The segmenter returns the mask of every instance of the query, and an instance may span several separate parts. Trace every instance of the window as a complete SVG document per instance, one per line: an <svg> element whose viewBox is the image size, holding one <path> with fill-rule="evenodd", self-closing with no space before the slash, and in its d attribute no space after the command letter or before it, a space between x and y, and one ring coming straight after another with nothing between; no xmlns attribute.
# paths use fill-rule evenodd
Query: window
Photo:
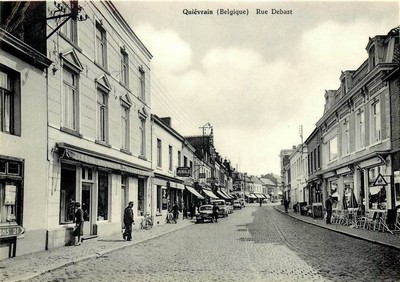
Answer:
<svg viewBox="0 0 400 282"><path fill-rule="evenodd" d="M1 131L4 132L15 135L20 135L20 119L21 121L20 112L20 94L18 90L19 88L19 77L11 74L11 73L0 70L0 111L1 127Z"/></svg>
<svg viewBox="0 0 400 282"><path fill-rule="evenodd" d="M162 207L162 190L163 192L162 186L157 185L157 210L156 210L158 214L161 213Z"/></svg>
<svg viewBox="0 0 400 282"><path fill-rule="evenodd" d="M139 131L140 137L140 155L143 157L145 157L146 153L146 134L145 130L146 120L141 118L140 121L140 126Z"/></svg>
<svg viewBox="0 0 400 282"><path fill-rule="evenodd" d="M173 158L172 160L173 155L172 157L173 153L172 146L169 146L169 171L172 171L173 163Z"/></svg>
<svg viewBox="0 0 400 282"><path fill-rule="evenodd" d="M98 92L97 105L97 110L98 110L97 114L98 134L97 139L102 142L107 142L108 140L108 94L98 89L97 94Z"/></svg>
<svg viewBox="0 0 400 282"><path fill-rule="evenodd" d="M189 162L190 166L189 164L190 170L190 174L192 177L193 173L193 162L191 161Z"/></svg>
<svg viewBox="0 0 400 282"><path fill-rule="evenodd" d="M184 162L183 166L186 167L187 167L187 160L188 160L186 156L184 156Z"/></svg>
<svg viewBox="0 0 400 282"><path fill-rule="evenodd" d="M66 128L77 131L78 129L78 84L77 79L78 79L77 75L67 68L65 66L63 69L63 85L62 116L63 117L62 124Z"/></svg>
<svg viewBox="0 0 400 282"><path fill-rule="evenodd" d="M122 84L127 87L129 86L129 59L128 55L125 51L121 49L121 75L120 80L121 84Z"/></svg>
<svg viewBox="0 0 400 282"><path fill-rule="evenodd" d="M177 161L178 167L181 167L181 151L178 151L177 155L178 157L178 163Z"/></svg>
<svg viewBox="0 0 400 282"><path fill-rule="evenodd" d="M350 153L349 145L350 145L349 126L349 119L347 118L341 122L341 150L342 148L341 154L342 156L347 155Z"/></svg>
<svg viewBox="0 0 400 282"><path fill-rule="evenodd" d="M157 165L158 167L162 167L162 143L160 139L157 139Z"/></svg>
<svg viewBox="0 0 400 282"><path fill-rule="evenodd" d="M380 101L378 101L371 105L371 142L372 144L381 140L381 125L380 106Z"/></svg>
<svg viewBox="0 0 400 282"><path fill-rule="evenodd" d="M23 205L22 198L23 193L22 188L22 184L23 175L22 171L23 163L19 161L17 161L6 159L0 159L0 176L1 174L0 183L0 223L8 223L13 222L22 225L22 209Z"/></svg>
<svg viewBox="0 0 400 282"><path fill-rule="evenodd" d="M71 17L70 18L66 23L65 22L61 28L61 32L64 36L65 37L73 43L77 44L77 21ZM69 13L71 12L71 8L67 5L65 5L67 8Z"/></svg>
<svg viewBox="0 0 400 282"><path fill-rule="evenodd" d="M129 107L127 107L124 103L121 107L121 135L122 141L121 148L125 150L129 151L129 123L130 125L129 120L130 112Z"/></svg>
<svg viewBox="0 0 400 282"><path fill-rule="evenodd" d="M61 167L60 202L60 223L72 223L74 219L74 203L76 200L76 168L70 165L62 164Z"/></svg>
<svg viewBox="0 0 400 282"><path fill-rule="evenodd" d="M97 220L100 221L104 220L108 220L108 200L109 196L108 191L109 191L108 182L108 174L107 172L99 171L98 180L98 207Z"/></svg>
<svg viewBox="0 0 400 282"><path fill-rule="evenodd" d="M365 140L365 126L364 115L364 111L359 111L356 115L356 148L359 149L363 148L365 145L364 138Z"/></svg>
<svg viewBox="0 0 400 282"><path fill-rule="evenodd" d="M96 22L96 61L101 67L106 68L107 60L107 47L106 43L107 41L106 36L106 32L101 23L100 22Z"/></svg>
<svg viewBox="0 0 400 282"><path fill-rule="evenodd" d="M338 154L337 140L337 136L336 136L330 140L329 143L329 160L333 160L337 158Z"/></svg>
<svg viewBox="0 0 400 282"><path fill-rule="evenodd" d="M140 216L142 216L144 215L145 199L145 180L141 178L139 178L138 181L138 213L136 213Z"/></svg>
<svg viewBox="0 0 400 282"><path fill-rule="evenodd" d="M140 89L139 94L140 92L140 98L143 100L145 100L145 73L142 67L139 68L140 77L139 75L140 83Z"/></svg>

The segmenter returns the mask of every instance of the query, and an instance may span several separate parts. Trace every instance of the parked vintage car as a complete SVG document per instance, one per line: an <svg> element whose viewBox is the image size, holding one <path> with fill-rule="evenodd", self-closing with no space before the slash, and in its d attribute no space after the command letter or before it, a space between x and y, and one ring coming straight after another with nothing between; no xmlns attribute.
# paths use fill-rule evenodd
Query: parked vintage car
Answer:
<svg viewBox="0 0 400 282"><path fill-rule="evenodd" d="M230 204L232 203L228 201L227 200L226 205L228 212L228 214L232 214L234 209L232 204Z"/></svg>
<svg viewBox="0 0 400 282"><path fill-rule="evenodd" d="M219 216L223 217L227 217L228 216L228 212L225 200L221 199L217 199L219 200L211 200L210 203L211 205L214 205L215 202L218 205L219 209Z"/></svg>
<svg viewBox="0 0 400 282"><path fill-rule="evenodd" d="M203 205L198 208L198 212L196 216L196 223L200 223L205 221L209 221L213 222L213 206L211 205Z"/></svg>
<svg viewBox="0 0 400 282"><path fill-rule="evenodd" d="M233 208L236 209L242 209L242 206L239 200L234 200L233 203Z"/></svg>

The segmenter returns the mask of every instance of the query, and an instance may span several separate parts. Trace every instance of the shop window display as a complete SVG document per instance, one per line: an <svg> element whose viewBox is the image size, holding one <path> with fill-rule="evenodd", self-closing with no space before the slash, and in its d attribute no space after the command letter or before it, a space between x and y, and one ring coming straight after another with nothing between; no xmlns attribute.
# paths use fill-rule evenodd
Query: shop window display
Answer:
<svg viewBox="0 0 400 282"><path fill-rule="evenodd" d="M382 166L372 168L368 169L369 199L369 208L372 209L378 209L385 210L387 206L387 199L386 186L374 186L374 184L378 176L384 171Z"/></svg>

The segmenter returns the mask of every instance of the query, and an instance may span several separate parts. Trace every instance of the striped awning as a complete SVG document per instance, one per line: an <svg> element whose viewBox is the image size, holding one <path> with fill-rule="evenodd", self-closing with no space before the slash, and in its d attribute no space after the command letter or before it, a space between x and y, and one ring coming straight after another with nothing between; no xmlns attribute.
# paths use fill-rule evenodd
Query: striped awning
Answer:
<svg viewBox="0 0 400 282"><path fill-rule="evenodd" d="M229 198L221 191L217 191L217 193L220 197L221 198L226 200L227 199Z"/></svg>
<svg viewBox="0 0 400 282"><path fill-rule="evenodd" d="M204 197L193 188L189 186L186 186L186 189L195 196L199 199L204 199Z"/></svg>
<svg viewBox="0 0 400 282"><path fill-rule="evenodd" d="M203 191L206 195L210 197L211 198L218 199L220 198L216 196L213 192L209 190L203 189Z"/></svg>

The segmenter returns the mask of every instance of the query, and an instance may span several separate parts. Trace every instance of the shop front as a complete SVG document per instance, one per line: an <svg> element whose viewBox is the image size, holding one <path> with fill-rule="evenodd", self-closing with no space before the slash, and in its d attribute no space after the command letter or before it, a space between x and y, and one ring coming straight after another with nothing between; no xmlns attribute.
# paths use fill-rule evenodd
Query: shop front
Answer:
<svg viewBox="0 0 400 282"><path fill-rule="evenodd" d="M54 204L49 205L50 214L55 215L49 217L49 228L47 234L47 248L57 247L70 244L74 241L71 232L74 225L75 202L80 202L84 215L84 233L83 238L87 239L119 233L122 226L123 211L129 201L134 201L134 214L136 218L142 216L149 210L150 204L149 178L152 172L143 168L134 167L130 164L118 159L101 155L97 153L59 142L57 146L58 159L54 163L51 171L52 175L50 185L51 189L49 198L49 202ZM53 181L59 177L59 183ZM111 216L117 212L118 216Z"/></svg>

